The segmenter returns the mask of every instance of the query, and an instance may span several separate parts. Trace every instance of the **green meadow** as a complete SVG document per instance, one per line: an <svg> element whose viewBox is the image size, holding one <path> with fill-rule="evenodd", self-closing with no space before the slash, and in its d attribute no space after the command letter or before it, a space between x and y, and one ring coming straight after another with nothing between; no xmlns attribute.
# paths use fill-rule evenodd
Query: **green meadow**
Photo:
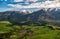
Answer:
<svg viewBox="0 0 60 39"><path fill-rule="evenodd" d="M42 26L41 24L41 26L35 25L37 26L33 25L24 25L20 26L16 25L10 25L12 24L7 21L1 21L0 24L0 39L60 39L60 27L59 26L49 25Z"/></svg>

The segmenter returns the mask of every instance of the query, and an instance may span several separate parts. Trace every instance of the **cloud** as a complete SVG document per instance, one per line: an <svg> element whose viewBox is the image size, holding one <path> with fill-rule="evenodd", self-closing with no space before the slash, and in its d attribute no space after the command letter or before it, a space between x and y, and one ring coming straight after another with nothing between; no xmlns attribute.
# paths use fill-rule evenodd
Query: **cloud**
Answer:
<svg viewBox="0 0 60 39"><path fill-rule="evenodd" d="M26 0L26 2L31 2L29 1L35 2L39 0Z"/></svg>
<svg viewBox="0 0 60 39"><path fill-rule="evenodd" d="M0 8L0 12L5 11L13 11L15 9L13 8Z"/></svg>
<svg viewBox="0 0 60 39"><path fill-rule="evenodd" d="M26 5L28 6L23 6L19 4L9 4L7 5L12 7L19 8L39 8L39 5L34 4Z"/></svg>
<svg viewBox="0 0 60 39"><path fill-rule="evenodd" d="M59 0L58 1L56 0L54 1L46 1L42 3L44 6L44 8L53 8L60 7L60 3Z"/></svg>
<svg viewBox="0 0 60 39"><path fill-rule="evenodd" d="M44 2L40 3L42 2L34 3L30 4L26 6L23 6L19 4L9 4L7 5L12 7L19 8L53 8L60 7L60 2L58 1L46 1Z"/></svg>
<svg viewBox="0 0 60 39"><path fill-rule="evenodd" d="M28 2L35 2L39 0L24 0L26 1L22 0L14 0L14 2L23 2L21 1Z"/></svg>
<svg viewBox="0 0 60 39"><path fill-rule="evenodd" d="M24 0L14 0L14 2L22 2Z"/></svg>

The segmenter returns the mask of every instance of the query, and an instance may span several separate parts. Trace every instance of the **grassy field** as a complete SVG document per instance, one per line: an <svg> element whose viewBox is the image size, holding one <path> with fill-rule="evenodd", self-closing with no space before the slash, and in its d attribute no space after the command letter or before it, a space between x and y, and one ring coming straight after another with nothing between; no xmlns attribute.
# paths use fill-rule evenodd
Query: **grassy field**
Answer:
<svg viewBox="0 0 60 39"><path fill-rule="evenodd" d="M22 27L20 26L16 26L18 25L11 26L9 22L3 21L5 22L0 22L0 39L60 39L60 30L56 29L55 26L50 27L46 26L36 26L30 25L32 26L24 25ZM53 28L52 29L52 27L53 27Z"/></svg>

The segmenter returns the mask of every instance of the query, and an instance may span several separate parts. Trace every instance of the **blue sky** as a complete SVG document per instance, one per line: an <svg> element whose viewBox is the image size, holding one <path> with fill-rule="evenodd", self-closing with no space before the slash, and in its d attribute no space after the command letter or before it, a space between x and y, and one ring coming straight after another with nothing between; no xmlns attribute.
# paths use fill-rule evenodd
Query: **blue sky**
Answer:
<svg viewBox="0 0 60 39"><path fill-rule="evenodd" d="M47 0L0 0L0 12L11 10L29 10L30 11L39 10L39 8L36 8L35 5L33 6L31 5L36 4L39 5L37 4L45 1Z"/></svg>

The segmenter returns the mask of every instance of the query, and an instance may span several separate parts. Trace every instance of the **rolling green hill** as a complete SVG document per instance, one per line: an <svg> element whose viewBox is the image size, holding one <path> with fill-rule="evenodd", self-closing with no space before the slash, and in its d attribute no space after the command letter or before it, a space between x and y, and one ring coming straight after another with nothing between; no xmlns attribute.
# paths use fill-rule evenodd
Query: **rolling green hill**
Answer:
<svg viewBox="0 0 60 39"><path fill-rule="evenodd" d="M28 26L29 25L23 25L21 29L21 26L13 25L12 27L9 22L4 21L2 22L1 20L0 27L0 39L60 39L60 29L59 31L60 28L56 26L47 25L45 26L36 26L32 25ZM6 22L6 23L5 24L5 22Z"/></svg>

